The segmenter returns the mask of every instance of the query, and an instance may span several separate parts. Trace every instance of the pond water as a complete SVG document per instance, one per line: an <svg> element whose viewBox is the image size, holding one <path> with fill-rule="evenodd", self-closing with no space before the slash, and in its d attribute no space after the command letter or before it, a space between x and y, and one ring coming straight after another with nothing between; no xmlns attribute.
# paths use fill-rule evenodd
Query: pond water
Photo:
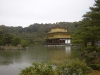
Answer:
<svg viewBox="0 0 100 75"><path fill-rule="evenodd" d="M34 47L30 47L26 50L4 50L2 51L1 49L0 54L0 75L19 75L19 74L21 70L22 69L29 66L34 62L48 62L48 61L54 64L59 64L64 62L68 60L69 59L75 58L79 57L79 51L76 49L74 49L70 46L61 46L57 47L49 46L51 47L43 46L32 46Z"/></svg>

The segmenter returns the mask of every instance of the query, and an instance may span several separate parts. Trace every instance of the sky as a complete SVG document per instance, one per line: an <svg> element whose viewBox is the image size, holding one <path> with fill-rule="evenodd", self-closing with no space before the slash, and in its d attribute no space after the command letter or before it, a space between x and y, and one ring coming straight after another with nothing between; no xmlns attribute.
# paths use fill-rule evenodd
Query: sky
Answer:
<svg viewBox="0 0 100 75"><path fill-rule="evenodd" d="M85 13L86 15L86 12L90 11L89 7L92 7L94 4L95 3L94 0L0 0L0 25L11 26L18 26L27 27L31 24L38 23L48 23L65 22L73 22L82 20L82 17Z"/></svg>

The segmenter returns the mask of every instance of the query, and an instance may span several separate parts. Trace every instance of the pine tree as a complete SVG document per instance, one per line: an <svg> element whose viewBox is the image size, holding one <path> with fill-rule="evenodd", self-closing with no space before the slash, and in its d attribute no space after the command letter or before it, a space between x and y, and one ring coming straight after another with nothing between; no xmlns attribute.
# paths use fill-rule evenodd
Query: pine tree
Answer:
<svg viewBox="0 0 100 75"><path fill-rule="evenodd" d="M80 37L83 41L85 46L87 46L87 42L91 42L91 46L95 46L95 43L100 40L100 0L95 0L95 3L93 7L90 7L90 11L88 12L84 15L83 16L83 20L81 21L79 26L80 30L80 34L79 35Z"/></svg>
<svg viewBox="0 0 100 75"><path fill-rule="evenodd" d="M100 53L100 48L97 48L96 44L98 40L99 42L100 40L100 0L95 0L95 3L93 7L90 7L90 11L88 12L84 15L83 16L82 22L81 20L79 23L79 27L78 25L79 29L77 32L76 31L73 37L76 42L82 43L84 48L81 48L85 51L82 52L82 56L84 56L84 57L88 62L92 68L93 69L98 69L99 71L100 67L100 55L99 57ZM88 42L90 46L86 46L88 45Z"/></svg>
<svg viewBox="0 0 100 75"><path fill-rule="evenodd" d="M89 23L88 28L89 28L91 39L90 37L91 41L91 46L94 46L97 41L99 40L100 36L100 0L95 0L95 3L93 7L90 7L90 9L91 11L87 13L83 16L85 18L83 19L88 19Z"/></svg>

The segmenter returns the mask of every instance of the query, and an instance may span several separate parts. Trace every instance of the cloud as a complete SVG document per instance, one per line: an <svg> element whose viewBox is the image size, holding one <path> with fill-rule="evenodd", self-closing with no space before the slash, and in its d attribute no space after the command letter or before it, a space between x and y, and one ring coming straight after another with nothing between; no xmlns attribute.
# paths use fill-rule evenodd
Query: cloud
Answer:
<svg viewBox="0 0 100 75"><path fill-rule="evenodd" d="M89 11L89 7L94 5L94 0L0 0L0 24L4 24L10 26L17 26L19 25L24 27L29 25L33 23L47 23L49 22L54 23L52 22L67 21L65 22L69 21L71 22L75 21L78 21L82 19L82 15Z"/></svg>

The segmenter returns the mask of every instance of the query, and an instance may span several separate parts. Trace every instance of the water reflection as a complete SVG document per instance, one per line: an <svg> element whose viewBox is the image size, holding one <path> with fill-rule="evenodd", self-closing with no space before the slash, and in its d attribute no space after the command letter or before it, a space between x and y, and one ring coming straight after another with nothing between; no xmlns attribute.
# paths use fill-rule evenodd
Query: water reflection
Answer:
<svg viewBox="0 0 100 75"><path fill-rule="evenodd" d="M71 47L69 46L66 46L62 47L49 47L49 61L55 64L59 64L63 63L69 59L71 55ZM54 49L51 49L52 48Z"/></svg>
<svg viewBox="0 0 100 75"><path fill-rule="evenodd" d="M14 64L9 64L9 66L5 65L0 65L0 75L19 75L21 69L25 69L23 68L28 67L31 65L27 63L21 63L23 64L19 63L12 63Z"/></svg>
<svg viewBox="0 0 100 75"><path fill-rule="evenodd" d="M5 51L0 51L0 64L2 65L6 65L13 64L13 63L15 59L18 60L19 59L21 55L20 50L19 52L17 51L9 50L11 51L7 51L3 50Z"/></svg>
<svg viewBox="0 0 100 75"><path fill-rule="evenodd" d="M71 46L66 46L65 48L66 54L71 54Z"/></svg>
<svg viewBox="0 0 100 75"><path fill-rule="evenodd" d="M51 47L39 46L35 46L33 47L32 47L27 50L14 50L4 51L0 51L0 75L18 75L20 71L19 67L20 69L21 67L21 69L32 64L34 62L45 62L49 61L55 64L59 64L65 62L66 60L71 58L72 57L77 57L78 53L77 55L78 52L73 50L72 51L70 46L66 46L65 48L65 46L59 47Z"/></svg>

